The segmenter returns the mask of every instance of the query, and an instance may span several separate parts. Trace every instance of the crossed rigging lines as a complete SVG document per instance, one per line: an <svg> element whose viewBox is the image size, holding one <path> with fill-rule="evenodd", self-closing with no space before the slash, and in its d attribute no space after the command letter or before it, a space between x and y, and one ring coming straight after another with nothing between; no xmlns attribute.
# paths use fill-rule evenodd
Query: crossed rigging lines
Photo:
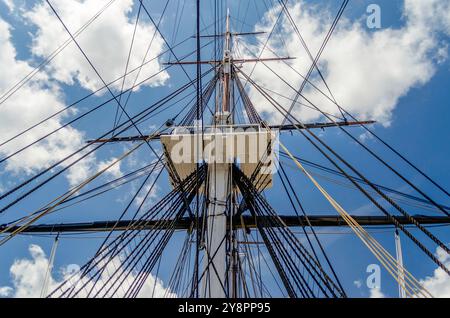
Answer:
<svg viewBox="0 0 450 318"><path fill-rule="evenodd" d="M198 172L193 173L156 204L146 212L136 218L132 225L119 236L111 240L106 239L96 254L81 270L79 274L61 284L50 296L55 297L108 297L114 297L127 281L128 275L134 275L132 281L124 292L123 297L136 297L156 263L174 231L173 227L178 219L185 215L186 209L184 195L187 194L187 200L189 205L196 195L197 188L201 185L207 173L206 166L202 166ZM145 226L147 221L157 218L157 223L152 231L148 231L144 236L140 236L139 226ZM113 265L117 258L120 260L115 268L110 270L111 262ZM163 231L159 228L168 222L169 228ZM101 281L100 287L95 287Z"/></svg>
<svg viewBox="0 0 450 318"><path fill-rule="evenodd" d="M204 221L207 196L200 202L199 188L202 183L207 184L206 168L204 164L188 178L177 182L176 188L144 214L139 215L143 201L134 215L134 225L115 238L109 234L92 260L85 265L80 274L63 283L51 296L74 297L80 296L109 297L120 295L126 297L136 297L142 289L152 270L161 261L163 252L174 232L173 224L186 213L190 211L193 202L195 214L189 213L196 227L195 231L188 231L172 276L169 281L170 290L179 291L181 295L198 296L199 282L205 274L198 271L202 228L197 226ZM262 87L251 79L252 70L249 76L239 69L233 68L234 81L249 121L265 126L245 90L248 82L309 142L337 169L333 172L345 178L383 213L432 260L445 271L450 274L448 269L408 230L371 195L375 193L405 217L436 244L448 253L450 249L384 192L391 190L373 183L322 140L309 130L292 112L299 96L331 122L336 123L333 116L322 111L301 93L308 83L325 95L337 106L342 116L357 120L337 103L318 67L318 61L348 3L343 2L317 55L313 57L290 14L286 2L279 0L280 12L259 56L264 51L283 12L313 62L299 89L295 89L262 60L262 64L296 92L289 109L285 109ZM345 297L345 293L333 268L311 224L301 225L307 238L311 253L302 245L291 231L277 219L277 214L262 195L259 188L265 181L256 180L256 173L248 180L235 165L233 169L235 187L239 188L243 200L237 212L242 214L247 208L253 216L271 215L270 224L257 224L258 231L266 246L289 297ZM157 154L137 125L168 108L167 104L192 86L196 92L195 101L181 120L181 125L191 125L194 119L202 120L211 98L216 91L219 78L218 68L214 69L214 76L204 87L201 80L212 73L213 69L202 73L201 64L197 64L197 76L193 80L181 64L182 69L189 82L136 115L130 116L125 109L133 89L159 73L154 74L140 83L136 83L143 66L151 61L142 60L142 65L128 72L128 63L133 46L134 32L123 76L110 83L106 83L75 38L115 1L111 1L80 29L73 34L66 28L71 38L55 51L56 55L71 42L75 43L104 84L98 91L106 89L112 98L69 121L65 127L86 116L112 101L118 103L113 128L95 140L97 141L110 134L114 137L135 128L144 140L136 148L145 143L158 158L154 163L127 175L123 183L148 173L145 179L117 222L123 217L152 174L159 170L158 175L152 184L152 188L165 168L174 174L169 164L162 164L162 156ZM51 176L27 190L1 208L0 212L4 212L100 148L104 143L91 148L92 142L31 177L0 196L1 201L47 173L53 172ZM8 227L19 226L18 230L0 240L0 246L44 215L60 210L57 206L94 192L89 198L102 193L108 183L82 193L75 193L96 177L94 176L57 199L25 217L10 223ZM139 12L136 19L135 32L142 9L156 28L153 37L159 32L168 49L155 59L168 52L179 62L195 53L200 62L200 50L214 42L214 55L221 49L217 42L217 37L206 45L200 46L200 8L197 0L197 49L179 59L173 49L188 39L172 47L160 31L159 25L168 5L168 0L157 24L153 19L143 2L139 0ZM248 263L244 265L239 255L237 266L242 273L240 295L249 296L251 291L256 295L263 295L265 287L250 255ZM439 204L342 127L337 126L349 137L423 197L408 197L431 206L448 216L448 207ZM349 224L363 241L385 264L388 271L393 272L398 264L349 217ZM364 129L441 191L450 197L447 191L363 124ZM297 216L297 207L308 217L282 166L282 183ZM429 296L408 272L403 285L411 297L418 294ZM1 143L0 147L25 134L42 123L95 94L92 93L5 141ZM310 227L314 238L333 275L332 279L324 269L306 231L305 227ZM4 102L31 79L35 73L31 73L0 97L0 104ZM318 89L309 79L315 69L327 87L329 96ZM55 130L0 160L0 164L53 134ZM138 227L158 216L158 223L141 238ZM138 72L132 87L124 90L125 78L134 71ZM122 88L117 96L111 91L110 84L122 80ZM242 270L247 265L251 276L251 284L247 286L247 280ZM218 19L217 4L215 0L215 34L222 19ZM286 148L283 156L301 164ZM222 286L228 295L229 282L228 277ZM38 71L53 58L53 54L36 69ZM66 26L48 0L49 5L62 24ZM230 244L237 236L229 240L225 236L222 244ZM172 123L181 115L183 109L170 119ZM195 253L195 264L191 269L191 254ZM215 255L204 255L210 264ZM374 191L370 193L359 184L368 186ZM195 251L191 250L192 240L197 244ZM127 118L123 123L119 123L123 113ZM245 85L240 81L238 73L246 80ZM123 96L128 93L125 105L121 101ZM355 176L349 174L341 164L352 171ZM228 214L234 209L230 201ZM158 72L165 71L173 65L169 65ZM58 165L64 168L54 172ZM335 201L327 197L334 207ZM338 212L343 208L336 204ZM68 164L70 158L76 159ZM161 230L162 223L166 229Z"/></svg>
<svg viewBox="0 0 450 318"><path fill-rule="evenodd" d="M249 179L235 166L233 166L233 172L236 177L234 180L241 191L245 200L247 206L254 217L268 215L274 217L265 219L278 224L270 224L258 223L258 229L269 251L271 257L276 266L287 291L290 297L297 298L301 295L303 298L318 297L320 294L325 297L345 297L345 292L333 282L323 270L320 264L305 248L290 230L281 222L276 213L271 207ZM315 292L313 287L310 286L309 280L306 276L312 279L313 284L317 286L319 293ZM282 242L289 244L290 250L285 249Z"/></svg>
<svg viewBox="0 0 450 318"><path fill-rule="evenodd" d="M303 124L299 119L288 113L285 108L264 91L251 79L241 70L237 71L244 76L274 107L278 111L283 115L289 116L289 120L297 129L304 138L312 145L333 165L363 194L382 212L392 220L393 224L397 227L419 247L429 258L450 275L449 269L424 245L418 240L402 225L398 221L394 216L354 180L333 158L334 157L348 168L360 178L388 203L404 216L410 219L412 223L441 248L449 254L449 248L440 240L416 221L412 216L371 182L358 170L335 151L326 143Z"/></svg>

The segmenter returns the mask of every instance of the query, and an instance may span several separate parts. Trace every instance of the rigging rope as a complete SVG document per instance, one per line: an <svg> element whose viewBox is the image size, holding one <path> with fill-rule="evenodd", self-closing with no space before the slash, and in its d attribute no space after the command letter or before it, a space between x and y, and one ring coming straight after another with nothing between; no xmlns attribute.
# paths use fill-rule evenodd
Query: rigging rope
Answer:
<svg viewBox="0 0 450 318"><path fill-rule="evenodd" d="M105 288L109 289L104 292L102 297L107 296L110 290L116 285L116 289L109 296L113 295L117 292L120 285L119 279L129 276L139 260L143 254L150 248L160 232L158 229L168 221L170 225L167 232L171 232L176 221L184 212L185 208L180 190L180 184L167 195L152 207L149 211L145 213L137 220L125 231L119 236L99 250L91 261L82 267L82 275L77 278L82 284L77 286L77 290L71 283L69 279L62 283L51 295L61 297L76 297L83 290L84 290L94 278L96 282L101 278L97 278L103 271L106 265L122 253L126 255L126 264L121 265L122 271L117 271L107 280L110 281L114 277L115 281L110 284L106 282L100 289L96 291L96 296L102 296L99 294ZM124 250L140 232L139 227L145 226L146 222L159 214L159 211L168 205L171 200L172 202L165 214L161 215L152 230L147 233L131 251ZM189 200L192 200L192 193L195 193L195 188L199 186L194 174L193 174L183 181L191 194ZM204 177L206 173L204 165L200 172L200 177ZM147 259L154 265L156 259L154 256ZM127 293L133 292L132 288L138 285L131 285ZM147 272L148 265L145 270L135 277L142 277L142 273ZM97 270L92 274L88 280L87 276L92 270ZM171 219L174 212L178 213L176 217ZM89 296L95 286L91 286L89 293ZM167 236L163 235L162 239L166 240ZM133 284L137 284L139 280L135 280ZM63 291L64 285L68 287ZM152 254L156 256L157 251ZM106 262L104 258L108 258Z"/></svg>
<svg viewBox="0 0 450 318"><path fill-rule="evenodd" d="M133 147L120 156L105 167L90 177L85 180L79 185L73 188L64 194L58 197L47 204L48 208L43 211L35 216L29 218L25 218L21 223L25 222L25 224L21 225L13 231L6 237L0 240L0 246L4 244L8 241L13 237L22 231L30 225L50 212L80 190L89 183L94 180L106 171L119 162L127 157L132 153L138 149L155 135L159 133L157 130L154 134L148 136L144 141ZM5 228L0 234L2 234L9 230L14 226L18 225L16 223Z"/></svg>
<svg viewBox="0 0 450 318"><path fill-rule="evenodd" d="M308 178L329 202L346 221L349 226L353 229L355 233L363 242L386 269L405 291L410 297L418 293L425 297L433 297L420 283L412 274L399 264L395 258L390 255L388 251L371 236L364 228L359 225L351 215L346 212L312 176L294 156L290 152L285 145L280 142L280 145L298 167ZM400 281L396 271L400 268L406 275L405 281Z"/></svg>
<svg viewBox="0 0 450 318"><path fill-rule="evenodd" d="M449 254L449 248L419 223L415 219L372 183L370 182L357 170L339 155L302 123L297 119L290 115L296 122L296 124L290 117L290 120L299 132L341 172L351 181L354 186L358 189L394 223L399 228L432 260L448 274L450 275L450 270L418 240L398 222L398 220L392 215L377 201L354 180L322 149L310 138L304 133L302 129L306 130L309 134L329 151L337 158L348 167L368 184L382 197L412 223L415 225L434 242L445 251ZM286 110L269 95L262 90L259 86L244 73L240 70L239 70L262 95L281 113L286 112Z"/></svg>
<svg viewBox="0 0 450 318"><path fill-rule="evenodd" d="M70 37L64 42L48 56L36 67L31 71L27 75L14 85L10 89L0 96L0 105L5 102L21 88L27 83L40 71L50 62L62 51L73 41ZM101 9L84 24L74 33L74 37L76 38L93 22L108 8L117 0L111 0L104 5Z"/></svg>
<svg viewBox="0 0 450 318"><path fill-rule="evenodd" d="M89 143L73 153L60 160L54 164L30 178L26 180L17 186L1 195L0 200L10 195L39 177L78 153L87 148L95 142L108 135L113 130L110 130L95 140ZM94 151L101 147L106 143L101 143L100 145L84 154L84 155L34 187L23 194L7 205L0 209L0 213L3 212L29 195L53 179L87 156ZM186 84L167 96L135 115L133 117L138 122L159 108L167 102L174 98L188 87L190 86L190 82ZM115 134L117 135L127 130L133 125L130 124ZM126 125L129 121L125 121L116 128L122 127ZM206 76L210 71L205 72L204 76Z"/></svg>

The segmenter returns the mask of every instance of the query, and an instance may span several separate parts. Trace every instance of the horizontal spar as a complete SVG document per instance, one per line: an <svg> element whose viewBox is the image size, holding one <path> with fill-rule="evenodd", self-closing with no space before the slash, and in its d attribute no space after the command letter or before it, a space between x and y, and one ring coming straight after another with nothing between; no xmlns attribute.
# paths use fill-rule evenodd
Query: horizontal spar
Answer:
<svg viewBox="0 0 450 318"><path fill-rule="evenodd" d="M233 59L232 62L233 63L241 64L244 63L269 62L272 61L291 60L296 59L295 57L278 57L276 58L261 58L239 59ZM223 62L223 60L209 60L205 61L191 61L171 62L163 63L163 65L189 65L208 64L215 65L224 63Z"/></svg>
<svg viewBox="0 0 450 318"><path fill-rule="evenodd" d="M230 32L230 35L233 36L240 36L255 35L259 35L267 33L263 31L258 31L260 32ZM222 34L205 35L201 35L200 38L208 38L221 37L226 36L226 33L222 33ZM198 37L194 35L192 38L196 38Z"/></svg>
<svg viewBox="0 0 450 318"><path fill-rule="evenodd" d="M173 225L171 220L167 221L150 220L137 226L135 222L129 220L113 221L103 221L79 223L51 224L31 225L21 233L52 233L75 232L86 232L123 231L129 229L138 230L152 230L158 223L158 228L162 230L173 227L177 230L185 230L196 227L190 218L182 218ZM321 215L313 215L308 217L310 224L315 227L343 227L348 225L341 216ZM389 218L382 216L352 216L361 226L388 226L393 225ZM233 228L242 228L242 223L247 228L255 228L258 222L261 224L267 224L275 219L272 217L253 217L247 215L243 217L243 222L239 219L234 220ZM450 224L450 217L442 216L427 216L417 215L413 217L421 224L424 225ZM303 216L278 216L287 227L297 227L307 224L307 219ZM405 217L397 217L397 220L404 225L408 225L412 223ZM18 227L10 227L4 233L14 232ZM8 225L0 225L0 231L4 231Z"/></svg>
<svg viewBox="0 0 450 318"><path fill-rule="evenodd" d="M335 127L356 126L364 125L368 125L376 123L375 121L344 121L346 122L328 123L314 123L304 124L304 127L302 127L291 125L274 125L270 126L270 130L271 129L282 131L289 131L299 129L322 129ZM136 136L118 137L106 139L89 140L88 143L103 143L126 142L131 142L136 141L145 140L150 136L145 135L141 136ZM157 134L149 140L159 140L161 135ZM236 126L243 129L250 127L254 127L254 125L250 125L248 126L244 125ZM205 128L209 128L209 126L205 126ZM215 126L211 126L212 128Z"/></svg>
<svg viewBox="0 0 450 318"><path fill-rule="evenodd" d="M273 125L269 127L272 129L277 129L281 131L291 130L302 129L321 129L335 127L356 126L367 125L371 125L376 123L376 121L343 121L345 122L327 123L314 123L304 124L304 127L300 125Z"/></svg>

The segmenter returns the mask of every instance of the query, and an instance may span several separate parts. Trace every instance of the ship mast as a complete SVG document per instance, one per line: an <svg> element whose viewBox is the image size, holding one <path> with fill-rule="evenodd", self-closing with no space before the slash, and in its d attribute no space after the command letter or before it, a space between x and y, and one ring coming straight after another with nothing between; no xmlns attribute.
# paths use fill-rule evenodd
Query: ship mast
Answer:
<svg viewBox="0 0 450 318"><path fill-rule="evenodd" d="M318 61L349 1L344 0L316 56L312 56L287 6L282 3L282 13L288 19L312 63L298 90L271 68L267 68L295 91L295 97L287 110L269 92L282 96L260 85L244 72L241 64L286 60L292 57L261 58L264 48L257 58L248 59L232 55L232 41L235 36L256 35L264 32L230 32L230 15L227 9L225 33L200 36L200 0L197 0L197 61L184 61L190 54L179 59L170 45L141 0L139 10L143 9L168 48L154 59L169 55L177 60L166 64L197 65L197 78L193 80L183 67L188 82L131 117L120 103L122 94L139 86L163 70L124 90L127 70L123 77L121 94L117 95L110 89L51 3L47 3L81 53L112 96L117 103L126 120L115 117L113 128L48 168L13 186L0 196L0 201L14 193L0 208L1 214L18 203L33 206L33 201L20 202L36 191L85 157L86 147L94 151L101 147L90 147L93 143L140 142L125 151L110 163L46 205L23 217L0 225L0 247L19 234L35 233L57 234L50 256L41 296L56 297L145 297L145 286L159 282L161 261L176 230L187 230L186 239L165 290L164 296L203 297L270 297L272 293L264 286L259 246L268 252L271 262L263 260L283 295L295 298L327 298L348 297L314 229L318 226L348 226L399 284L399 297L433 297L420 282L404 268L399 229L442 270L450 275L449 268L430 251L422 237L431 239L439 248L450 254L449 248L423 225L428 224L450 224L449 207L436 202L369 147L358 141L345 127L360 126L449 197L449 192L373 132L365 127L374 121L359 121L336 102L320 70ZM49 214L103 194L147 176L118 219L77 223L33 224ZM370 181L361 170L335 151L332 145L310 130L336 127L422 196L409 195ZM91 232L109 232L93 257L74 275L69 275L48 295L48 285L60 233L86 233ZM292 210L281 216L262 193L272 186L276 169L271 169L276 159L281 164L281 157L290 159L333 208L333 215L307 215L296 192L295 186L303 187L303 183L292 183L281 165L279 177ZM384 216L352 216L308 171L310 167L345 179L353 184ZM293 110L306 85L311 85L336 105L343 119L325 112L311 102L311 107L329 120L322 123L302 123ZM297 131L335 167L330 168L298 157L274 137L277 131ZM145 145L152 151L148 164L114 180L97 185L101 175ZM139 126L186 99L188 95L174 102L179 96L189 92L191 86L197 90L197 100L188 108L183 107L150 135L143 135ZM291 124L269 125L261 117L245 90L247 83ZM395 226L396 259L363 227L376 225ZM203 37L224 38L223 57L202 62L200 41ZM172 189L150 207L143 208L164 169L168 174ZM413 215L397 203L397 197L433 210L438 209L446 215ZM204 114L212 94L218 92L211 125L203 126ZM328 91L330 98L309 80L316 70ZM203 90L202 79L213 71L202 72L202 64L212 65L216 72ZM1 163L57 132L58 128L42 138L31 143L2 159ZM22 131L0 145L4 145L55 116L58 112L46 119ZM134 214L131 207L153 179L152 184ZM258 244L257 267L247 244ZM159 139L164 152L160 156L149 143ZM102 103L71 121L70 125L106 104ZM237 110L241 106L247 116L241 120L232 116ZM291 227L302 228L307 246ZM418 238L405 224L413 225L423 233ZM139 136L123 136L122 132L138 130ZM257 233L257 241L248 241L247 235ZM13 86L1 103L18 90ZM215 3L214 24L219 21ZM247 285L246 273L250 275L252 286ZM89 98L89 94L66 108ZM266 40L266 44L276 27L276 22ZM387 201L379 205L377 195ZM86 194L90 196L66 204ZM131 220L122 218L133 213ZM235 100L235 87L240 99ZM246 86L242 85L241 78L245 78ZM110 235L117 230L121 235ZM186 109L185 118L179 118ZM284 151L278 152L278 143ZM90 189L81 190L90 183ZM135 30L139 22L138 12ZM36 179L40 184L32 185Z"/></svg>
<svg viewBox="0 0 450 318"><path fill-rule="evenodd" d="M208 298L223 298L227 297L226 282L227 269L226 262L226 252L227 218L226 214L228 198L231 191L230 173L232 165L224 160L222 162L216 158L209 166L209 180L208 184L209 200L207 215L207 219L204 264L204 270L205 274L201 281L202 291L201 296ZM230 96L231 60L230 41L231 35L229 27L229 11L227 11L225 41L221 78L223 90L222 103L221 107L218 107L214 117L215 125L223 125L232 124L229 109ZM218 157L218 150L221 146L217 139L218 138L214 138L216 153Z"/></svg>
<svg viewBox="0 0 450 318"><path fill-rule="evenodd" d="M222 78L223 86L222 112L229 112L230 89L230 83L231 61L231 50L230 45L231 35L229 27L229 11L228 9L226 20L226 31L224 35L225 40L223 60L222 68L223 76Z"/></svg>

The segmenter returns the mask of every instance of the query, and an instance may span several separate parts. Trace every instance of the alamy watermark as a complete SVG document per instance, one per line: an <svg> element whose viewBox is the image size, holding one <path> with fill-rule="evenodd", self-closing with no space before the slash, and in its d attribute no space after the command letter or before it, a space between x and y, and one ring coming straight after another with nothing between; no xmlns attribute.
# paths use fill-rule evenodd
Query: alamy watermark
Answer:
<svg viewBox="0 0 450 318"><path fill-rule="evenodd" d="M208 127L203 130L198 126L194 126L194 128L182 127L176 129L170 137L171 148L169 152L171 159L174 164L193 163L200 163L205 162L209 164L213 163L222 164L236 163L242 165L248 164L255 165L261 163L260 174L274 174L277 170L278 165L277 160L279 149L279 131L262 129L256 126L246 126L238 127L226 126Z"/></svg>
<svg viewBox="0 0 450 318"><path fill-rule="evenodd" d="M366 20L366 24L369 29L380 29L381 27L381 9L380 5L376 4L371 4L367 6L366 12L368 15Z"/></svg>
<svg viewBox="0 0 450 318"><path fill-rule="evenodd" d="M379 265L377 264L371 264L367 266L366 271L369 274L366 280L366 284L369 289L381 289L381 269Z"/></svg>

